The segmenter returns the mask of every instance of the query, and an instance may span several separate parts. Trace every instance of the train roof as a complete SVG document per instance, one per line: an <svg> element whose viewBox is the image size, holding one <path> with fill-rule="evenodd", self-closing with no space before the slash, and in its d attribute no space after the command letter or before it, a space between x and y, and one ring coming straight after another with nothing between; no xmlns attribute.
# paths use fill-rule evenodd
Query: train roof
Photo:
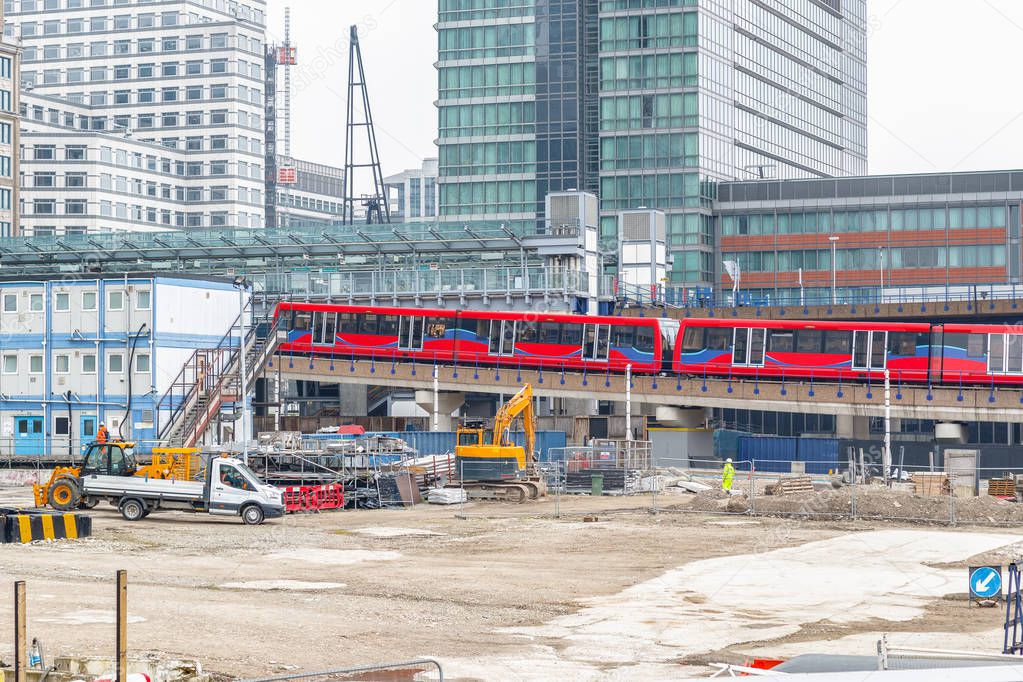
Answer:
<svg viewBox="0 0 1023 682"><path fill-rule="evenodd" d="M588 324L629 325L643 327L659 327L663 321L673 326L677 321L667 318L645 317L617 317L531 311L490 311L439 309L384 306L373 306L315 303L282 302L277 305L277 310L320 311L388 315L408 315L412 313L422 316L449 318L459 317L467 319L512 320Z"/></svg>
<svg viewBox="0 0 1023 682"><path fill-rule="evenodd" d="M811 320L779 320L736 318L687 318L682 320L682 327L694 326L701 327L745 327L775 329L812 329L850 331L863 330L890 331L895 332L899 331L919 333L931 331L932 325L925 323L902 323L859 321Z"/></svg>

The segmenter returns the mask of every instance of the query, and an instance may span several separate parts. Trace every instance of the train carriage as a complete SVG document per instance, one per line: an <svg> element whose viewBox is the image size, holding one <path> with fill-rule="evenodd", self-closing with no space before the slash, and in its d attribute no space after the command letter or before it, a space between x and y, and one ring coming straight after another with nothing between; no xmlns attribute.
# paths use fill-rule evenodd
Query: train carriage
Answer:
<svg viewBox="0 0 1023 682"><path fill-rule="evenodd" d="M377 359L468 364L522 366L622 372L630 365L635 373L648 374L670 371L679 322L671 320L570 315L560 314L438 310L432 309L353 306L322 304L281 303L275 313L279 329L287 329L287 340L280 349L284 353L372 357Z"/></svg>
<svg viewBox="0 0 1023 682"><path fill-rule="evenodd" d="M925 323L890 323L854 321L779 321L702 319L683 321L675 351L674 372L687 375L754 376L766 379L795 378L812 378L824 380L883 381L886 368L893 380L936 384L981 383L1016 385L1023 383L1023 329L1005 325L933 325Z"/></svg>

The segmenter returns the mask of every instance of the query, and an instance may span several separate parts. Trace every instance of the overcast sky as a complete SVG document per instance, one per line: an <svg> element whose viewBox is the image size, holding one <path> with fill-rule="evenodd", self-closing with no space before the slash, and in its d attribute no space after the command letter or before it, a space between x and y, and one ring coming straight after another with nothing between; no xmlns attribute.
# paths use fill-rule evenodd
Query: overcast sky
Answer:
<svg viewBox="0 0 1023 682"><path fill-rule="evenodd" d="M894 173L1023 168L1023 83L1019 78L1019 47L1023 42L1023 3L1018 0L868 0L869 40L870 173ZM423 157L435 155L436 113L435 31L437 0L268 0L271 38L282 36L284 6L292 6L292 31L301 64L294 71L293 154L300 158L342 166L349 25L360 24L362 45L385 175L418 166Z"/></svg>

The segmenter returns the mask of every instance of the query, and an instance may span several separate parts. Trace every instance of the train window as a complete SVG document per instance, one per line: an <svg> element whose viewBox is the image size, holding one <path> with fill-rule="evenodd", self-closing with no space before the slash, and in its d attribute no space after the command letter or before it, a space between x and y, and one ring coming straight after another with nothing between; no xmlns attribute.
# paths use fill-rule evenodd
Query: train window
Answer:
<svg viewBox="0 0 1023 682"><path fill-rule="evenodd" d="M943 339L943 345L947 348L956 348L965 352L967 350L968 340L968 335L963 333L945 333Z"/></svg>
<svg viewBox="0 0 1023 682"><path fill-rule="evenodd" d="M336 332L336 313L323 313L323 324L321 328L320 339L320 343L330 345L334 345L336 340L335 336Z"/></svg>
<svg viewBox="0 0 1023 682"><path fill-rule="evenodd" d="M635 345L635 340L636 330L628 326L616 326L612 328L612 345L619 348L632 347Z"/></svg>
<svg viewBox="0 0 1023 682"><path fill-rule="evenodd" d="M852 332L848 331L832 330L825 331L824 352L831 354L850 354L852 346Z"/></svg>
<svg viewBox="0 0 1023 682"><path fill-rule="evenodd" d="M459 338L466 338L467 336L475 335L482 339L487 338L489 331L489 321L472 319L461 317L456 320L448 320L449 327L457 328L463 334L459 334Z"/></svg>
<svg viewBox="0 0 1023 682"><path fill-rule="evenodd" d="M324 313L318 311L313 313L312 320L312 343L319 343L323 330L323 319Z"/></svg>
<svg viewBox="0 0 1023 682"><path fill-rule="evenodd" d="M641 327L636 330L634 348L638 351L645 353L650 353L654 352L654 336L655 330L651 327Z"/></svg>
<svg viewBox="0 0 1023 682"><path fill-rule="evenodd" d="M558 323L548 322L544 322L540 324L539 331L539 339L541 343L550 344L560 344L561 328L563 326Z"/></svg>
<svg viewBox="0 0 1023 682"><path fill-rule="evenodd" d="M1006 340L1005 345L1006 356L1005 371L1011 373L1019 373L1023 372L1023 336L1015 334L1008 334L1004 336Z"/></svg>
<svg viewBox="0 0 1023 682"><path fill-rule="evenodd" d="M704 338L704 328L696 327L687 327L683 336L682 351L686 353L692 353L699 352L705 349Z"/></svg>
<svg viewBox="0 0 1023 682"><path fill-rule="evenodd" d="M358 325L358 317L353 313L339 313L338 320L337 333L342 334L352 334L357 333Z"/></svg>
<svg viewBox="0 0 1023 682"><path fill-rule="evenodd" d="M769 347L770 352L793 352L795 348L795 333L791 330L771 330L770 334Z"/></svg>
<svg viewBox="0 0 1023 682"><path fill-rule="evenodd" d="M296 312L293 327L294 330L303 331L307 331L311 329L311 313L299 311L300 312Z"/></svg>
<svg viewBox="0 0 1023 682"><path fill-rule="evenodd" d="M991 334L990 339L989 372L999 373L1004 371L1004 342L1005 336L1002 334Z"/></svg>
<svg viewBox="0 0 1023 682"><path fill-rule="evenodd" d="M519 321L517 325L517 342L534 343L538 341L538 323L530 321Z"/></svg>
<svg viewBox="0 0 1023 682"><path fill-rule="evenodd" d="M399 317L395 315L383 315L379 317L379 320L377 334L385 336L397 336L398 334Z"/></svg>
<svg viewBox="0 0 1023 682"><path fill-rule="evenodd" d="M823 344L824 332L820 330L803 329L798 332L796 346L797 352L804 353L821 353Z"/></svg>
<svg viewBox="0 0 1023 682"><path fill-rule="evenodd" d="M733 364L747 364L749 347L749 328L737 328L735 332L733 350Z"/></svg>
<svg viewBox="0 0 1023 682"><path fill-rule="evenodd" d="M583 338L583 325L575 323L567 323L562 326L561 344L565 345L576 346L581 346Z"/></svg>
<svg viewBox="0 0 1023 682"><path fill-rule="evenodd" d="M376 314L365 314L360 321L359 333L366 335L376 335L378 328L378 319Z"/></svg>
<svg viewBox="0 0 1023 682"><path fill-rule="evenodd" d="M985 344L986 336L982 334L969 334L967 344L967 356L973 358L983 358L985 355Z"/></svg>
<svg viewBox="0 0 1023 682"><path fill-rule="evenodd" d="M426 320L425 333L425 338L432 339L443 339L446 333L448 320L441 318L430 318Z"/></svg>
<svg viewBox="0 0 1023 682"><path fill-rule="evenodd" d="M515 330L516 323L512 321L504 321L502 328L502 342L501 353L505 355L510 355L514 354L514 342L516 337Z"/></svg>
<svg viewBox="0 0 1023 682"><path fill-rule="evenodd" d="M705 334L706 348L710 350L727 350L731 348L734 328L708 328Z"/></svg>
<svg viewBox="0 0 1023 682"><path fill-rule="evenodd" d="M888 338L888 352L893 355L904 356L915 356L916 352L917 335L913 333L899 332L891 332Z"/></svg>

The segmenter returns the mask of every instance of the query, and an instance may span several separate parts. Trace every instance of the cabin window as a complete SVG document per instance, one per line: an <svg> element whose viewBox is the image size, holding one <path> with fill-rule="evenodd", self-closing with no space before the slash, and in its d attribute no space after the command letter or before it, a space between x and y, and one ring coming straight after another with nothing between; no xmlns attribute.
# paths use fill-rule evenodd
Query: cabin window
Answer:
<svg viewBox="0 0 1023 682"><path fill-rule="evenodd" d="M540 324L539 330L540 342L547 344L560 344L561 332L562 325L558 323L548 322L544 322Z"/></svg>
<svg viewBox="0 0 1023 682"><path fill-rule="evenodd" d="M728 350L732 347L733 328L708 328L705 334L706 348L710 350Z"/></svg>
<svg viewBox="0 0 1023 682"><path fill-rule="evenodd" d="M830 354L850 354L852 347L852 332L840 330L829 330L825 332L824 352Z"/></svg>
<svg viewBox="0 0 1023 682"><path fill-rule="evenodd" d="M651 327L641 327L636 329L634 347L638 351L645 353L654 353L654 336L655 330Z"/></svg>
<svg viewBox="0 0 1023 682"><path fill-rule="evenodd" d="M687 327L683 336L682 351L686 353L693 353L702 351L705 347L704 342L704 328L694 327Z"/></svg>
<svg viewBox="0 0 1023 682"><path fill-rule="evenodd" d="M793 352L795 348L795 332L791 330L771 330L770 335L769 348L770 352L781 352L786 353Z"/></svg>

